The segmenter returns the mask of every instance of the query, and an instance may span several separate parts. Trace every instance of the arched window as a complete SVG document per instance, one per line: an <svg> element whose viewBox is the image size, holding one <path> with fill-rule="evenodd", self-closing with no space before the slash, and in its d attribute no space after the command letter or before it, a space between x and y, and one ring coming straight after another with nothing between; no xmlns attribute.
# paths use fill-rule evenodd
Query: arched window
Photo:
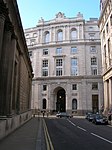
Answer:
<svg viewBox="0 0 112 150"><path fill-rule="evenodd" d="M71 32L71 40L76 40L77 38L77 30L76 29L72 29Z"/></svg>
<svg viewBox="0 0 112 150"><path fill-rule="evenodd" d="M44 42L47 43L49 42L50 35L48 30L47 32L45 32Z"/></svg>
<svg viewBox="0 0 112 150"><path fill-rule="evenodd" d="M43 99L43 109L46 109L46 99Z"/></svg>
<svg viewBox="0 0 112 150"><path fill-rule="evenodd" d="M62 41L63 39L63 34L62 30L58 30L57 35L57 41Z"/></svg>
<svg viewBox="0 0 112 150"><path fill-rule="evenodd" d="M73 99L72 102L72 108L73 110L77 110L77 99Z"/></svg>

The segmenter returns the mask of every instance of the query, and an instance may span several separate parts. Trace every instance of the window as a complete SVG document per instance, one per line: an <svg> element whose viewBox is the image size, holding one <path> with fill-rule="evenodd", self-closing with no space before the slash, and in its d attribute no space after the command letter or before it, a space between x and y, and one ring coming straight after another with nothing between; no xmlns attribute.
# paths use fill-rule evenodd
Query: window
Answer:
<svg viewBox="0 0 112 150"><path fill-rule="evenodd" d="M45 37L44 42L47 43L49 42L49 35L50 35L48 31L46 32L45 33Z"/></svg>
<svg viewBox="0 0 112 150"><path fill-rule="evenodd" d="M57 59L56 62L56 66L62 66L62 59Z"/></svg>
<svg viewBox="0 0 112 150"><path fill-rule="evenodd" d="M29 53L29 57L32 57L32 51L27 52Z"/></svg>
<svg viewBox="0 0 112 150"><path fill-rule="evenodd" d="M76 29L72 29L71 32L71 40L73 40L77 39L77 30Z"/></svg>
<svg viewBox="0 0 112 150"><path fill-rule="evenodd" d="M71 61L71 75L72 75L76 76L78 73L77 62L77 58L72 58Z"/></svg>
<svg viewBox="0 0 112 150"><path fill-rule="evenodd" d="M112 14L110 17L110 24L112 27Z"/></svg>
<svg viewBox="0 0 112 150"><path fill-rule="evenodd" d="M26 34L25 37L28 38L29 38L29 34Z"/></svg>
<svg viewBox="0 0 112 150"><path fill-rule="evenodd" d="M58 48L57 47L56 52L57 55L61 55L62 53L62 48Z"/></svg>
<svg viewBox="0 0 112 150"><path fill-rule="evenodd" d="M37 37L37 33L33 33L33 37Z"/></svg>
<svg viewBox="0 0 112 150"><path fill-rule="evenodd" d="M71 47L71 53L76 53L77 51L77 47Z"/></svg>
<svg viewBox="0 0 112 150"><path fill-rule="evenodd" d="M108 33L108 29L109 29L108 23L107 22L106 29L107 34Z"/></svg>
<svg viewBox="0 0 112 150"><path fill-rule="evenodd" d="M48 67L48 60L43 60L43 67Z"/></svg>
<svg viewBox="0 0 112 150"><path fill-rule="evenodd" d="M47 89L47 85L43 85L43 91L46 91Z"/></svg>
<svg viewBox="0 0 112 150"><path fill-rule="evenodd" d="M92 90L98 90L98 83L96 82L97 83L92 83Z"/></svg>
<svg viewBox="0 0 112 150"><path fill-rule="evenodd" d="M62 41L63 39L63 34L62 30L59 30L57 34L57 41Z"/></svg>
<svg viewBox="0 0 112 150"><path fill-rule="evenodd" d="M77 90L77 84L73 84L72 86L72 90Z"/></svg>
<svg viewBox="0 0 112 150"><path fill-rule="evenodd" d="M93 31L93 27L89 27L89 31Z"/></svg>
<svg viewBox="0 0 112 150"><path fill-rule="evenodd" d="M89 34L89 39L93 41L94 41L95 34Z"/></svg>
<svg viewBox="0 0 112 150"><path fill-rule="evenodd" d="M91 58L91 65L97 65L97 59L98 58L95 57Z"/></svg>
<svg viewBox="0 0 112 150"><path fill-rule="evenodd" d="M43 55L48 55L48 49L43 49Z"/></svg>
<svg viewBox="0 0 112 150"><path fill-rule="evenodd" d="M91 67L91 74L93 75L97 75L97 67Z"/></svg>
<svg viewBox="0 0 112 150"><path fill-rule="evenodd" d="M48 60L43 60L42 67L42 76L48 76Z"/></svg>
<svg viewBox="0 0 112 150"><path fill-rule="evenodd" d="M77 99L73 99L72 102L72 110L77 110Z"/></svg>
<svg viewBox="0 0 112 150"><path fill-rule="evenodd" d="M103 39L105 39L105 29L103 32Z"/></svg>
<svg viewBox="0 0 112 150"><path fill-rule="evenodd" d="M90 46L90 52L96 52L96 46Z"/></svg>
<svg viewBox="0 0 112 150"><path fill-rule="evenodd" d="M36 39L31 39L30 41L30 45L34 46L32 45L36 44Z"/></svg>
<svg viewBox="0 0 112 150"><path fill-rule="evenodd" d="M62 76L63 63L63 60L61 59L56 59L56 76Z"/></svg>

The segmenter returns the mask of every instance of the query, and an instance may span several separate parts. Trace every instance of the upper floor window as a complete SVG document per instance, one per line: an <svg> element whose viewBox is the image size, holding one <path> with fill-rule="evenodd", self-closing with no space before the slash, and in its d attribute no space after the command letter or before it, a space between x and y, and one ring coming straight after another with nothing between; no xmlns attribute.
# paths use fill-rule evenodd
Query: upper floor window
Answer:
<svg viewBox="0 0 112 150"><path fill-rule="evenodd" d="M43 85L43 91L46 91L47 89L47 85Z"/></svg>
<svg viewBox="0 0 112 150"><path fill-rule="evenodd" d="M112 14L110 17L110 24L112 27Z"/></svg>
<svg viewBox="0 0 112 150"><path fill-rule="evenodd" d="M31 39L30 41L30 45L34 46L32 45L36 44L36 39Z"/></svg>
<svg viewBox="0 0 112 150"><path fill-rule="evenodd" d="M92 83L92 90L98 90L98 84L99 83L96 82Z"/></svg>
<svg viewBox="0 0 112 150"><path fill-rule="evenodd" d="M93 27L89 27L89 31L93 31Z"/></svg>
<svg viewBox="0 0 112 150"><path fill-rule="evenodd" d="M62 30L58 30L57 35L57 41L62 41L63 39L63 34Z"/></svg>
<svg viewBox="0 0 112 150"><path fill-rule="evenodd" d="M61 59L56 59L56 76L62 76L63 68L63 60Z"/></svg>
<svg viewBox="0 0 112 150"><path fill-rule="evenodd" d="M78 58L72 58L71 61L71 75L76 76L78 73L78 69L77 62L78 64L77 59Z"/></svg>
<svg viewBox="0 0 112 150"><path fill-rule="evenodd" d="M97 65L97 59L98 58L95 57L91 58L91 65Z"/></svg>
<svg viewBox="0 0 112 150"><path fill-rule="evenodd" d="M93 34L89 34L89 38L90 40L94 40L95 36L94 32Z"/></svg>
<svg viewBox="0 0 112 150"><path fill-rule="evenodd" d="M72 84L72 90L77 90L77 84Z"/></svg>
<svg viewBox="0 0 112 150"><path fill-rule="evenodd" d="M71 53L76 53L77 51L77 47L71 47Z"/></svg>
<svg viewBox="0 0 112 150"><path fill-rule="evenodd" d="M44 42L47 43L49 42L50 35L48 31L44 33L46 34L45 35Z"/></svg>
<svg viewBox="0 0 112 150"><path fill-rule="evenodd" d="M77 37L77 30L76 29L72 29L71 32L71 40L75 40Z"/></svg>
<svg viewBox="0 0 112 150"><path fill-rule="evenodd" d="M97 75L97 67L91 67L91 74L93 75Z"/></svg>
<svg viewBox="0 0 112 150"><path fill-rule="evenodd" d="M32 51L27 52L29 53L29 57L32 57Z"/></svg>
<svg viewBox="0 0 112 150"><path fill-rule="evenodd" d="M57 47L56 52L57 55L61 55L62 53L62 48L58 48Z"/></svg>
<svg viewBox="0 0 112 150"><path fill-rule="evenodd" d="M43 60L42 67L42 76L48 76L48 60Z"/></svg>
<svg viewBox="0 0 112 150"><path fill-rule="evenodd" d="M48 49L43 49L43 55L48 55Z"/></svg>
<svg viewBox="0 0 112 150"><path fill-rule="evenodd" d="M48 60L43 60L43 67L48 67Z"/></svg>
<svg viewBox="0 0 112 150"><path fill-rule="evenodd" d="M108 23L107 22L106 29L107 34L108 33L108 29L109 29Z"/></svg>
<svg viewBox="0 0 112 150"><path fill-rule="evenodd" d="M96 52L96 46L90 46L90 52Z"/></svg>
<svg viewBox="0 0 112 150"><path fill-rule="evenodd" d="M33 37L37 37L37 33L33 33Z"/></svg>
<svg viewBox="0 0 112 150"><path fill-rule="evenodd" d="M28 38L29 38L29 34L26 34L25 37Z"/></svg>

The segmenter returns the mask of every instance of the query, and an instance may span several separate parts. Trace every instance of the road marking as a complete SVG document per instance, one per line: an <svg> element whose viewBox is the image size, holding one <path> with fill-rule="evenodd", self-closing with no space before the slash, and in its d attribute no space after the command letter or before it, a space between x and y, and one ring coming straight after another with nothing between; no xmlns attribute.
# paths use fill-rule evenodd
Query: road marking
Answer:
<svg viewBox="0 0 112 150"><path fill-rule="evenodd" d="M87 130L79 126L76 127L86 132Z"/></svg>
<svg viewBox="0 0 112 150"><path fill-rule="evenodd" d="M79 126L75 126L77 125L75 124L71 121L68 119L69 122L74 126L84 131L88 131L87 130Z"/></svg>
<svg viewBox="0 0 112 150"><path fill-rule="evenodd" d="M92 135L101 139L111 144L112 144L112 141L106 139L96 134L92 133L91 132Z"/></svg>
<svg viewBox="0 0 112 150"><path fill-rule="evenodd" d="M74 126L76 126L73 122L68 119L67 120Z"/></svg>
<svg viewBox="0 0 112 150"><path fill-rule="evenodd" d="M47 146L47 150L54 150L53 144L52 144L50 136L48 132L47 126L44 119L43 118L44 129L45 137Z"/></svg>

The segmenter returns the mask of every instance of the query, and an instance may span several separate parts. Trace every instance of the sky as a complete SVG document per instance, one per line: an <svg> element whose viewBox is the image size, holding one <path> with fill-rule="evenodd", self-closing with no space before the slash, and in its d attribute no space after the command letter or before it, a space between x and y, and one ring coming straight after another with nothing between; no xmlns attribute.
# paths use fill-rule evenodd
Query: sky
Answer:
<svg viewBox="0 0 112 150"><path fill-rule="evenodd" d="M55 19L56 14L59 12L60 12L64 13L67 18L69 18L76 17L79 11L80 12L83 14L84 18L84 19L89 20L89 18L99 18L100 12L99 1L101 0L17 0L18 5L20 14L23 27L25 29L29 28L34 27L38 24L39 19L42 17L45 21L49 21L50 20Z"/></svg>

